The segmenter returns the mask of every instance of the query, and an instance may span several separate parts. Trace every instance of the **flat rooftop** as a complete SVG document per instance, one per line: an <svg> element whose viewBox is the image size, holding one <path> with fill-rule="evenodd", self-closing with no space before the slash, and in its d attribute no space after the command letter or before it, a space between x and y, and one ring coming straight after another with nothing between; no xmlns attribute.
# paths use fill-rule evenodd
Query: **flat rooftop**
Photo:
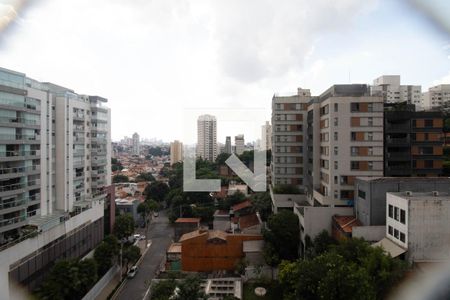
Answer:
<svg viewBox="0 0 450 300"><path fill-rule="evenodd" d="M388 193L399 197L404 198L409 200L424 201L430 200L431 201L435 200L444 201L450 201L450 194L448 193L443 193L439 192L435 194L432 193L434 192L408 192L404 191L406 192L392 192Z"/></svg>

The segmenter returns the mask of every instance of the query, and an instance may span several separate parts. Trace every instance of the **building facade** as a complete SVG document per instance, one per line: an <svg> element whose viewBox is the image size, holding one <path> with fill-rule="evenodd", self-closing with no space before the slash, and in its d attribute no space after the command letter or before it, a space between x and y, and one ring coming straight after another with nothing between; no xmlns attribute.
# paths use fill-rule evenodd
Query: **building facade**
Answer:
<svg viewBox="0 0 450 300"><path fill-rule="evenodd" d="M261 131L261 142L260 146L261 150L271 150L272 144L272 126L271 126L269 121L266 121L265 125L262 126Z"/></svg>
<svg viewBox="0 0 450 300"><path fill-rule="evenodd" d="M236 155L240 155L244 153L245 149L245 144L244 135L242 134L235 136L235 153Z"/></svg>
<svg viewBox="0 0 450 300"><path fill-rule="evenodd" d="M437 111L423 111L415 112L413 106L386 106L384 114L384 176L437 176L442 174L443 160L443 117L441 112Z"/></svg>
<svg viewBox="0 0 450 300"><path fill-rule="evenodd" d="M232 154L232 149L231 136L226 136L226 140L224 148L224 153L228 154Z"/></svg>
<svg viewBox="0 0 450 300"><path fill-rule="evenodd" d="M443 108L448 109L450 106L450 84L442 84L432 87L430 87L428 91L422 94L422 99L423 107L428 110L432 109L436 109Z"/></svg>
<svg viewBox="0 0 450 300"><path fill-rule="evenodd" d="M306 127L307 106L311 98L310 90L298 88L297 95L287 96L273 96L272 101L272 155L271 172L272 186L288 184L289 185L294 185L302 191L304 191L304 181L305 173L304 162Z"/></svg>
<svg viewBox="0 0 450 300"><path fill-rule="evenodd" d="M140 156L140 137L138 133L134 133L132 136L132 155Z"/></svg>
<svg viewBox="0 0 450 300"><path fill-rule="evenodd" d="M372 95L381 96L385 103L397 103L404 102L415 105L417 110L421 110L423 106L422 100L421 87L420 85L400 85L400 75L384 75L377 78L373 81L373 84L370 88Z"/></svg>
<svg viewBox="0 0 450 300"><path fill-rule="evenodd" d="M171 166L174 164L183 160L183 145L180 141L176 140L170 144L170 164Z"/></svg>
<svg viewBox="0 0 450 300"><path fill-rule="evenodd" d="M316 120L314 126L320 128L320 135L312 138L320 141L320 148L315 150L320 152L320 160L319 165L312 168L320 168L320 186L313 191L314 204L321 206L352 206L354 197L354 179L358 176L382 176L383 172L383 99L379 96L371 96L367 85L351 84L353 85L333 85L318 98L320 119Z"/></svg>
<svg viewBox="0 0 450 300"><path fill-rule="evenodd" d="M0 128L2 132L0 140L0 203L0 251L1 269L0 285L5 293L11 293L9 286L15 280L31 289L39 283L45 271L49 269L55 260L61 257L74 257L91 249L103 238L103 203L106 196L105 187L111 184L111 164L110 109L103 105L107 100L101 97L80 95L69 89L49 83L38 82L21 73L5 69L0 69ZM50 249L57 239L60 246L53 256L47 256L45 262L40 260L43 249ZM74 251L66 240L76 233L77 241L86 245ZM39 258L40 263L30 268L28 264ZM95 231L96 238L88 243L84 244ZM11 294L6 298L14 298Z"/></svg>
<svg viewBox="0 0 450 300"><path fill-rule="evenodd" d="M409 262L435 262L446 261L450 259L450 220L448 216L450 215L450 195L446 193L433 192L427 193L402 192L400 193L387 193L386 224L386 238L401 248L406 252L405 257Z"/></svg>
<svg viewBox="0 0 450 300"><path fill-rule="evenodd" d="M201 157L203 159L211 161L215 161L218 154L217 141L217 121L215 116L209 115L200 115L197 121L197 157Z"/></svg>

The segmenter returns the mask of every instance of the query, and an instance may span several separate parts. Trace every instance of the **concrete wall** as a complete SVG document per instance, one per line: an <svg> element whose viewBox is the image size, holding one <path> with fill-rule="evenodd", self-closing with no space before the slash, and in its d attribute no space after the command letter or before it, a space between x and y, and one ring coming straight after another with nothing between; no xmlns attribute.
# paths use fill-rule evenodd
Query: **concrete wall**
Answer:
<svg viewBox="0 0 450 300"><path fill-rule="evenodd" d="M386 231L386 227L384 226L356 226L352 228L352 237L355 238L363 238L367 241L374 242L379 241L385 237Z"/></svg>
<svg viewBox="0 0 450 300"><path fill-rule="evenodd" d="M82 299L83 300L89 300L96 299L96 298L103 290L108 284L119 272L120 271L120 267L116 265L114 265L91 289Z"/></svg>
<svg viewBox="0 0 450 300"><path fill-rule="evenodd" d="M355 214L364 226L369 226L386 225L386 192L393 192L409 191L416 192L426 192L437 191L450 193L450 178L400 178L390 177L371 180L372 179L357 178L355 182ZM358 189L365 192L365 199L358 197Z"/></svg>
<svg viewBox="0 0 450 300"><path fill-rule="evenodd" d="M103 217L103 203L93 203L93 207L87 210L82 213L71 218L65 222L47 231L41 233L36 237L25 240L18 244L2 251L0 257L0 289L2 292L2 296L5 299L10 299L10 284L9 275L11 267L10 266L14 264L19 265L19 261L28 256L32 255L41 249L46 245L72 231L84 224L93 222ZM53 260L54 256L49 259ZM15 288L11 283L11 287Z"/></svg>

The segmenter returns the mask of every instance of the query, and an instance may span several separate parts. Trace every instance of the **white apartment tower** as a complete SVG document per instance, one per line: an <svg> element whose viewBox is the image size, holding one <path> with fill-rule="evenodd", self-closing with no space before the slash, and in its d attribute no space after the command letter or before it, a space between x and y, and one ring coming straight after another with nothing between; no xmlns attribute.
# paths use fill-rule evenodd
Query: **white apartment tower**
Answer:
<svg viewBox="0 0 450 300"><path fill-rule="evenodd" d="M174 164L183 160L183 145L180 141L176 140L170 144L170 164L171 166Z"/></svg>
<svg viewBox="0 0 450 300"><path fill-rule="evenodd" d="M416 110L420 110L423 108L421 92L421 85L400 85L400 75L384 75L375 79L371 88L371 95L383 97L384 103L391 103L406 102L409 104L413 104L416 106Z"/></svg>
<svg viewBox="0 0 450 300"><path fill-rule="evenodd" d="M197 123L197 156L210 161L215 161L218 154L217 139L217 122L216 117L211 115L205 114L198 117Z"/></svg>
<svg viewBox="0 0 450 300"><path fill-rule="evenodd" d="M294 185L302 191L304 190L304 179L305 175L304 162L305 145L304 141L306 133L306 128L305 124L307 113L307 107L311 97L310 90L299 88L297 95L287 96L273 96L272 101L272 162L271 169L273 186L280 185Z"/></svg>
<svg viewBox="0 0 450 300"><path fill-rule="evenodd" d="M422 96L423 107L428 110L431 109L441 108L448 109L450 106L450 84L443 84L432 87L430 87L428 91L423 93Z"/></svg>
<svg viewBox="0 0 450 300"><path fill-rule="evenodd" d="M61 258L76 258L86 254L96 246L103 238L103 205L106 194L105 187L111 184L111 159L110 110L103 105L107 100L101 97L80 95L69 89L49 83L41 83L27 77L22 73L0 68L0 248L0 286L6 299L15 298L14 289L9 286L16 280L32 290L42 279L42 269L46 268L54 261ZM73 245L66 243L69 239L75 241Z"/></svg>
<svg viewBox="0 0 450 300"><path fill-rule="evenodd" d="M245 142L244 135L242 134L235 136L235 154L240 155L244 153L245 149Z"/></svg>
<svg viewBox="0 0 450 300"><path fill-rule="evenodd" d="M132 154L138 156L139 156L140 152L140 138L139 134L135 132L132 136Z"/></svg>
<svg viewBox="0 0 450 300"><path fill-rule="evenodd" d="M269 121L266 121L265 125L262 126L261 131L261 142L260 146L261 150L271 150L272 144L272 126L271 126Z"/></svg>

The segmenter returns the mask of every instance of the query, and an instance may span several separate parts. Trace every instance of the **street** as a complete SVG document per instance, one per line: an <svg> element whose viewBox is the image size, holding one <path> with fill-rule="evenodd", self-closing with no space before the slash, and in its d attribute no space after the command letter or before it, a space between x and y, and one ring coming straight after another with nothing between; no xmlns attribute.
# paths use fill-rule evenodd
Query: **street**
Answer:
<svg viewBox="0 0 450 300"><path fill-rule="evenodd" d="M126 282L120 293L116 299L125 300L142 300L150 284L150 281L154 278L156 270L158 269L165 256L165 252L172 241L173 235L173 229L169 224L169 222L165 212L161 211L158 217L154 218L149 227L148 239L152 241L152 243L139 266L138 272L134 278L130 279L126 279ZM143 229L140 230L143 234Z"/></svg>

